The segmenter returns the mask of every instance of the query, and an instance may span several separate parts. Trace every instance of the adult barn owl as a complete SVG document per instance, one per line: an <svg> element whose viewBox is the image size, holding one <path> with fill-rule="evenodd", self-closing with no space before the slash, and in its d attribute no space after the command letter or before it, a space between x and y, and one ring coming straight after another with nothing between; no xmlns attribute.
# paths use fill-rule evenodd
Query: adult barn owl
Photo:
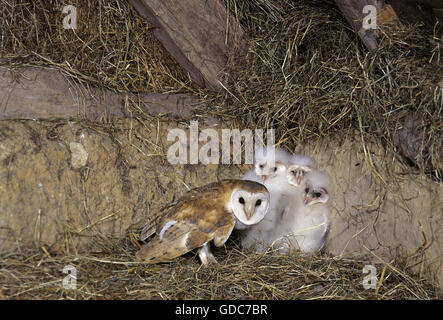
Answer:
<svg viewBox="0 0 443 320"><path fill-rule="evenodd" d="M151 217L142 232L141 240L144 240L154 234L156 235L136 253L137 260L151 264L161 262L168 262L196 248L200 248L198 252L202 264L206 266L209 262L217 263L209 248L209 244L212 239L216 246L222 246L229 237L237 221L247 226L253 225L261 221L267 212L269 204L269 193L265 186L257 182L246 180L223 180L193 189L184 194L177 202L166 207Z"/></svg>

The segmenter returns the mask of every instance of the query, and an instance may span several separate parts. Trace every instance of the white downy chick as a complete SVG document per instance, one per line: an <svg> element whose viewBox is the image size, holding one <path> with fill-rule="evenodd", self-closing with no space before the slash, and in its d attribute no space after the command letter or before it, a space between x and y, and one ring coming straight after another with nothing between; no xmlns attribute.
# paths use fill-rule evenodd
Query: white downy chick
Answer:
<svg viewBox="0 0 443 320"><path fill-rule="evenodd" d="M291 185L298 187L300 186L305 175L313 170L317 169L317 166L313 158L304 155L298 154L293 154L289 161L287 173L288 183Z"/></svg>
<svg viewBox="0 0 443 320"><path fill-rule="evenodd" d="M289 209L284 214L280 223L269 237L274 240L274 247L285 253L294 249L298 249L306 255L311 255L318 251L324 246L329 228L329 220L331 209L333 187L331 178L327 173L313 170L306 174L305 179L302 180L303 189L297 188L292 199Z"/></svg>

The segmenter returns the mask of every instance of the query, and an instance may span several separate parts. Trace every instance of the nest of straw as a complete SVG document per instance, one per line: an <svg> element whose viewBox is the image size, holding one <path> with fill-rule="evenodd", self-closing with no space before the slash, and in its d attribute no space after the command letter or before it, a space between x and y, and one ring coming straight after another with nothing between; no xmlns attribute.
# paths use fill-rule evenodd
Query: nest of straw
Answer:
<svg viewBox="0 0 443 320"><path fill-rule="evenodd" d="M301 1L265 0L225 0L226 6L241 24L249 38L249 49L245 60L234 56L230 59L225 92L214 98L209 111L240 126L251 128L275 128L279 143L292 150L299 144L308 143L325 136L341 138L352 132L359 131L363 140L372 137L380 138L387 147L402 154L401 143L394 143L399 137L398 132L405 128L409 118L414 118L414 132L406 132L406 149L415 142L416 150L409 160L423 171L441 180L443 149L442 123L443 89L440 52L442 26L436 23L433 36L424 31L421 25L386 24L379 26L380 47L375 53L368 53L333 1L319 0Z"/></svg>
<svg viewBox="0 0 443 320"><path fill-rule="evenodd" d="M373 137L379 137L388 148L396 149L394 138L397 131L403 128L405 118L412 113L418 117L424 136L417 161L421 169L441 179L442 119L442 93L438 84L442 74L436 66L440 63L438 25L432 38L422 34L419 26L388 25L379 30L382 42L376 53L367 53L332 1L224 0L226 6L241 23L248 36L249 47L246 63L234 56L230 58L225 93L216 95L201 91L201 95L211 107L203 116L218 116L237 127L260 128L275 128L279 143L292 150L298 145L325 136L343 137L357 129L363 140ZM362 268L369 262L365 257L333 257L322 255L306 258L295 254L286 256L271 251L264 254L246 253L239 249L235 239L230 239L225 247L214 252L221 265L214 268L203 269L192 252L169 264L145 266L133 262L137 246L128 239L121 240L109 239L97 234L94 239L95 245L101 248L100 253L49 252L46 247L34 248L17 247L14 251L0 252L0 298L77 299L358 299L442 299L441 292L436 284L411 273L406 263L400 258L377 266L379 282L376 289L364 289ZM122 91L177 92L195 92L187 76L156 40L149 25L124 0L82 1L24 1L0 0L0 63L15 68L37 65L59 68L83 85L94 85ZM61 7L71 3L79 9L78 30L63 30ZM62 271L67 264L77 268L77 290L63 289L62 282L66 275Z"/></svg>
<svg viewBox="0 0 443 320"><path fill-rule="evenodd" d="M96 238L110 251L98 254L90 253L86 255L56 255L43 248L39 250L20 248L11 252L0 253L0 298L17 299L258 299L381 299L385 300L398 299L437 299L442 298L441 292L435 284L408 273L402 261L393 261L385 266L376 264L378 281L375 289L365 289L363 285L364 274L361 269L369 262L362 257L344 258L335 258L327 256L316 256L309 258L304 258L297 255L283 255L271 251L264 254L248 253L242 252L234 241L229 240L226 247L215 250L215 255L219 262L216 267L202 268L197 257L190 253L177 259L173 263L144 266L133 262L136 246L128 241L113 241ZM68 265L76 268L76 289L64 289L63 280L68 274L62 271Z"/></svg>

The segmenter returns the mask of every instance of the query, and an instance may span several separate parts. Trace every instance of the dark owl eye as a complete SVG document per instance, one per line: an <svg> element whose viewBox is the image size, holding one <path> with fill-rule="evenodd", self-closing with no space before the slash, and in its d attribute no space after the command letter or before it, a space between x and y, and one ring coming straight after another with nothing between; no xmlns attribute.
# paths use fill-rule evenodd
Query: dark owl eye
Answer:
<svg viewBox="0 0 443 320"><path fill-rule="evenodd" d="M316 192L315 194L314 192L314 197L318 198L321 197L322 194L320 192Z"/></svg>
<svg viewBox="0 0 443 320"><path fill-rule="evenodd" d="M261 199L258 199L256 202L256 206L260 206L262 202Z"/></svg>
<svg viewBox="0 0 443 320"><path fill-rule="evenodd" d="M264 165L263 166L262 164L258 166L260 167L258 168L263 169Z"/></svg>
<svg viewBox="0 0 443 320"><path fill-rule="evenodd" d="M277 171L277 167L274 167L273 170L275 173Z"/></svg>
<svg viewBox="0 0 443 320"><path fill-rule="evenodd" d="M308 193L309 192L309 188L306 188L305 191L305 193Z"/></svg>
<svg viewBox="0 0 443 320"><path fill-rule="evenodd" d="M243 197L240 197L239 200L240 205L241 204L245 204L245 201Z"/></svg>

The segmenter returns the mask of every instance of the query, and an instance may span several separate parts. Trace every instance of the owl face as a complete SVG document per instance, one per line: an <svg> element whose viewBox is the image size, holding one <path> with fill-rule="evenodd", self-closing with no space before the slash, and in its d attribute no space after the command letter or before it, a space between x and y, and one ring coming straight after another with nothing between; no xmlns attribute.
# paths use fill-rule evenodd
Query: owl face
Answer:
<svg viewBox="0 0 443 320"><path fill-rule="evenodd" d="M268 210L270 197L268 192L263 191L257 192L251 192L244 190L237 190L232 191L230 203L230 207L235 216L239 221L245 225L252 225L256 224L262 220L266 214Z"/></svg>
<svg viewBox="0 0 443 320"><path fill-rule="evenodd" d="M301 165L296 164L289 166L287 172L287 177L288 183L292 185L297 187L301 186L303 179L307 173L312 171L312 167L308 165Z"/></svg>
<svg viewBox="0 0 443 320"><path fill-rule="evenodd" d="M303 201L305 205L311 206L315 204L320 203L327 204L331 197L333 189L332 185L332 181L330 177L327 173L314 170L306 174L306 182L304 185Z"/></svg>
<svg viewBox="0 0 443 320"><path fill-rule="evenodd" d="M262 177L262 184L267 180L274 178L280 174L284 173L286 169L285 163L288 163L291 156L286 150L276 147L262 147L255 150L254 161L254 170L257 176Z"/></svg>
<svg viewBox="0 0 443 320"><path fill-rule="evenodd" d="M306 187L304 191L304 196L303 203L306 205L311 206L318 203L322 203L326 204L329 200L329 194L325 188L318 187L314 187L310 185L306 185Z"/></svg>
<svg viewBox="0 0 443 320"><path fill-rule="evenodd" d="M275 166L272 166L265 161L261 162L257 162L255 165L255 171L257 175L261 177L263 182L271 180L275 178L284 174L286 170L286 166L281 162L275 162Z"/></svg>

